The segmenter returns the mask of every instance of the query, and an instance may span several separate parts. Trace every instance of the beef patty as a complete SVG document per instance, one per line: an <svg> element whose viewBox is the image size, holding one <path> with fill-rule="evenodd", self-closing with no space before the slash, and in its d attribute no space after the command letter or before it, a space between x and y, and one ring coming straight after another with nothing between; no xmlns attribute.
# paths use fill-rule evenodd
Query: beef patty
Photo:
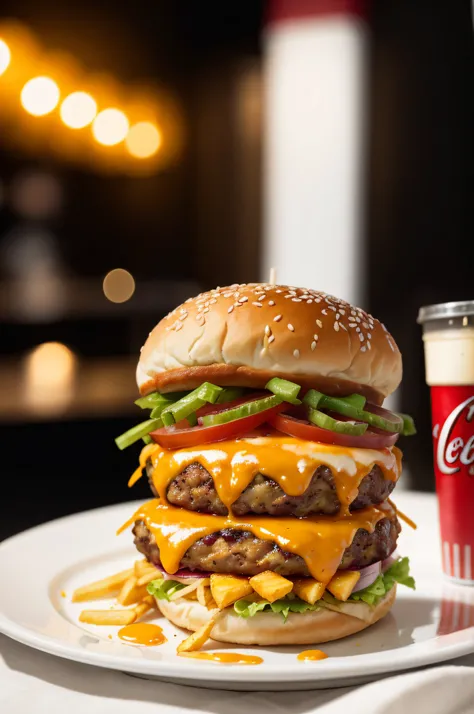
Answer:
<svg viewBox="0 0 474 714"><path fill-rule="evenodd" d="M249 514L265 514L277 516L290 516L301 517L319 514L333 515L338 513L340 505L332 472L328 466L320 466L316 470L306 491L300 496L290 496L285 493L276 481L259 473L233 504L232 511L237 517ZM188 510L220 515L227 515L227 509L218 496L211 474L200 463L196 462L188 466L170 482L167 491L167 499L171 504ZM392 493L396 482L384 479L383 472L377 464L372 469L360 483L358 495L351 505L351 510L356 510L383 502ZM158 496L151 477L153 472L152 462L147 460L147 475L154 495Z"/></svg>
<svg viewBox="0 0 474 714"><path fill-rule="evenodd" d="M251 576L267 570L271 570L285 576L305 577L310 575L305 562L300 556L284 551L274 542L257 538L251 532L232 529L225 529L199 539L187 550L181 562L180 567L211 572L237 574ZM384 518L377 523L373 533L360 529L356 532L352 545L345 550L339 569L361 568L388 557L395 549L400 527L397 517ZM154 537L143 521L136 521L133 529L135 546L148 560L156 565L160 565L160 553Z"/></svg>

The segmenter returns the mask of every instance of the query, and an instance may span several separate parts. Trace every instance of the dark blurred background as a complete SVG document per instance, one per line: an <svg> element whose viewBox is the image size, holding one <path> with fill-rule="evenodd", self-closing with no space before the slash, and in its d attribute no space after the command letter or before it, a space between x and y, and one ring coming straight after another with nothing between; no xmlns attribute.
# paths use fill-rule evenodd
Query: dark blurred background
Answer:
<svg viewBox="0 0 474 714"><path fill-rule="evenodd" d="M152 327L172 308L189 296L217 284L261 280L265 203L273 199L265 191L265 89L269 7L263 2L240 3L140 0L122 6L114 2L3 1L0 19L0 404L3 485L0 537L64 514L131 498L149 497L144 482L129 492L126 483L137 462L138 447L119 453L113 438L142 417L135 406L134 372L140 347ZM352 21L364 24L366 53L365 129L361 208L364 219L360 296L364 307L386 323L403 352L405 376L396 401L400 409L415 416L420 434L404 444L410 488L433 489L428 389L425 385L421 337L416 318L420 304L472 298L474 151L473 31L470 2L377 0ZM77 98L68 115L64 98L78 90L88 93ZM54 77L55 84L26 84L34 77ZM118 107L122 113L98 115L106 107ZM310 255L319 248L316 234ZM319 288L317 274L310 287Z"/></svg>

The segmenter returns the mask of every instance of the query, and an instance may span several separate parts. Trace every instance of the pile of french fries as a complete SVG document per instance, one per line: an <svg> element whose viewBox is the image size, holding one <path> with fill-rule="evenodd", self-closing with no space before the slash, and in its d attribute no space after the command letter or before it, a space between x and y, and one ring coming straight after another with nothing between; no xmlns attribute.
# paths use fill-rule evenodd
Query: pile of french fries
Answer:
<svg viewBox="0 0 474 714"><path fill-rule="evenodd" d="M270 570L249 578L230 575L213 574L208 578L195 579L181 589L170 596L170 601L184 598L197 601L211 612L211 617L208 622L178 645L177 652L183 655L200 649L210 637L213 628L222 614L223 610L243 598L254 601L264 600L272 603L292 592L302 600L313 605L322 597L326 589L339 600L346 601L360 577L359 571L344 571L337 574L326 584L311 578L290 580ZM97 625L130 625L157 606L154 596L148 595L147 586L152 580L158 580L162 575L153 565L144 560L139 560L129 569L77 589L73 593L72 602L80 602L116 596L117 603L127 609L89 610L82 611L79 618L81 622Z"/></svg>

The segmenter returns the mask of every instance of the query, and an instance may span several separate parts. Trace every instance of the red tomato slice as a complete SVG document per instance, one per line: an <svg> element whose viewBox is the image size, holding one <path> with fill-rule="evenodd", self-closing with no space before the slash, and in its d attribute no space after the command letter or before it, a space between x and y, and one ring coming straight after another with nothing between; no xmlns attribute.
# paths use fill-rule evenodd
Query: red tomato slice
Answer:
<svg viewBox="0 0 474 714"><path fill-rule="evenodd" d="M394 445L399 437L399 433L386 432L382 434L378 431L376 434L369 429L362 436L352 436L334 432L313 425L309 422L285 415L277 414L268 421L275 429L286 434L309 441L313 441L348 447L380 449Z"/></svg>
<svg viewBox="0 0 474 714"><path fill-rule="evenodd" d="M158 429L150 433L150 437L161 446L168 449L179 449L243 436L262 424L269 421L288 405L283 403L251 416L240 419L224 424L209 427L199 426L188 428L179 424Z"/></svg>

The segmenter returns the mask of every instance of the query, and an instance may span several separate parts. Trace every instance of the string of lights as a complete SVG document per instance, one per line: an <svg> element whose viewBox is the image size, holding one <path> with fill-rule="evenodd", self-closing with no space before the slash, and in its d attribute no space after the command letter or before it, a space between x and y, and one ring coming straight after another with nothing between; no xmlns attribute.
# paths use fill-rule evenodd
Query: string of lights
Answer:
<svg viewBox="0 0 474 714"><path fill-rule="evenodd" d="M77 77L68 67L66 62L54 61L41 49L29 30L21 26L7 27L0 26L0 96L5 99L4 106L13 113L23 110L31 118L50 120L50 134L55 130L55 121L72 131L70 136L76 140L77 148L71 147L71 139L63 138L62 146L65 154L76 154L78 160L83 160L88 151L81 151L85 144L108 149L108 155L101 154L103 161L119 169L126 165L130 168L130 160L157 168L162 166L175 157L182 140L180 116L174 103L148 92L133 101L133 93L124 88L111 92L105 80L102 84L84 75ZM36 131L45 133L45 124ZM112 152L113 147L120 149L120 153ZM34 72L37 68L48 71ZM120 95L125 98L120 103ZM32 125L30 131L35 131Z"/></svg>

